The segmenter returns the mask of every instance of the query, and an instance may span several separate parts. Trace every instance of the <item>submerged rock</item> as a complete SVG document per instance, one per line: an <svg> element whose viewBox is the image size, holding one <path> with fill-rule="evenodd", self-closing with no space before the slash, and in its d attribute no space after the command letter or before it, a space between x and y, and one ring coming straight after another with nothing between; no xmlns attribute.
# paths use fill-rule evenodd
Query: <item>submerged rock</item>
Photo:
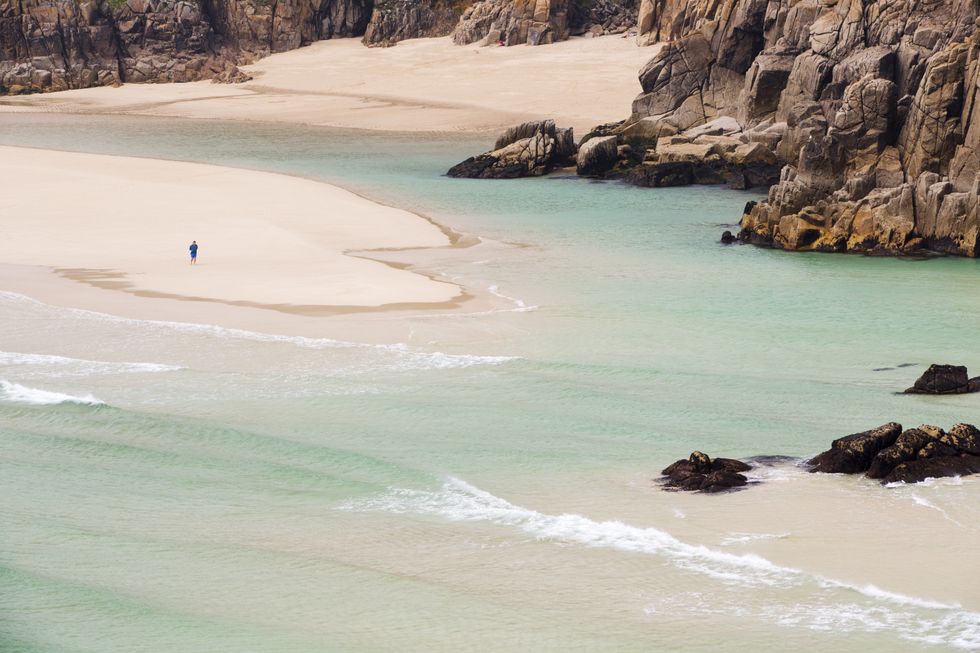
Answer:
<svg viewBox="0 0 980 653"><path fill-rule="evenodd" d="M696 450L686 459L679 460L662 470L664 486L669 489L713 493L726 491L747 485L748 479L741 473L752 469L751 465L735 459L721 458L712 459L706 454Z"/></svg>
<svg viewBox="0 0 980 653"><path fill-rule="evenodd" d="M970 379L966 366L932 364L915 382L913 386L905 390L905 394L960 394L974 392L980 392L980 377Z"/></svg>
<svg viewBox="0 0 980 653"><path fill-rule="evenodd" d="M901 425L893 422L874 429L835 440L830 449L806 462L812 472L864 474L869 478L878 479L884 484L896 482L915 483L931 478L968 475L980 472L980 432L971 424L957 424L947 433L937 426L925 425L903 431Z"/></svg>

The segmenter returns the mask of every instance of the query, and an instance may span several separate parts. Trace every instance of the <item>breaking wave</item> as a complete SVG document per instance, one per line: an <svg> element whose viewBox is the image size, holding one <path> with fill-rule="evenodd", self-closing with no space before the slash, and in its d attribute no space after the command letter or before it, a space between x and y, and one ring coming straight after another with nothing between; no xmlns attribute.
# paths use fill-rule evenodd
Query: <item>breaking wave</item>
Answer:
<svg viewBox="0 0 980 653"><path fill-rule="evenodd" d="M0 379L0 401L32 405L46 405L73 404L93 406L106 405L104 402L91 395L78 396L30 387Z"/></svg>
<svg viewBox="0 0 980 653"><path fill-rule="evenodd" d="M683 542L667 532L653 527L637 527L618 521L596 521L578 514L550 515L516 505L456 478L448 478L439 490L392 489L383 495L347 501L338 508L349 511L431 515L454 521L488 522L514 528L539 540L660 556L676 567L716 579L742 592L749 588L760 588L761 605L739 607L745 615L786 625L821 630L837 629L890 630L904 639L968 649L980 647L980 614L962 609L961 605L930 600L888 591L871 584L851 583L776 564L758 555L730 553ZM772 603L779 590L790 590L795 598L802 589L808 600ZM664 597L667 611L677 608L678 596ZM713 608L697 603L689 609L702 613ZM650 606L649 613L659 612L656 606Z"/></svg>

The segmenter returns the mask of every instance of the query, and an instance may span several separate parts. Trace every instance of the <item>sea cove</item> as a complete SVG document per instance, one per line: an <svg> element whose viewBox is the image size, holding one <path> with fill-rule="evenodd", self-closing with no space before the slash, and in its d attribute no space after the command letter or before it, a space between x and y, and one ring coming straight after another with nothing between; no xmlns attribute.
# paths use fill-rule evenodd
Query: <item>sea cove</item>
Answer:
<svg viewBox="0 0 980 653"><path fill-rule="evenodd" d="M372 200L417 213L457 235L465 247L390 253L390 260L483 297L455 308L337 315L324 322L286 313L267 323L240 307L211 308L186 301L164 310L115 290L62 291L74 282L44 270L5 265L0 303L0 482L4 497L0 583L3 645L17 651L145 650L274 651L373 650L784 650L792 645L832 651L976 649L980 644L980 596L975 585L980 483L970 477L889 488L858 478L808 474L795 464L837 437L893 419L907 425L980 420L976 396L897 396L933 361L980 366L975 350L978 262L967 259L908 260L793 253L716 243L754 194L715 187L644 189L566 176L501 181L449 179L444 170L492 142L492 134L407 134L121 116L5 115L0 123L0 145L189 161L285 174L334 184ZM662 467L696 448L731 457L786 456L758 466L752 490L714 497L663 492L654 480Z"/></svg>

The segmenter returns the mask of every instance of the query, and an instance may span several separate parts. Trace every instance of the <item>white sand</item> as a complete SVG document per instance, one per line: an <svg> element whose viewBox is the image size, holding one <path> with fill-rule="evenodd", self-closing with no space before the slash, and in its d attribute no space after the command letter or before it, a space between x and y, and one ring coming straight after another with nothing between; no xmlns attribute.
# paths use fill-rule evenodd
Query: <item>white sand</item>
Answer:
<svg viewBox="0 0 980 653"><path fill-rule="evenodd" d="M553 117L563 126L572 125L579 135L596 124L626 118L633 99L640 91L637 72L656 52L655 48L637 48L634 39L609 36L591 39L579 38L546 46L481 47L453 45L449 38L407 40L391 48L366 48L356 39L325 40L290 52L274 55L244 68L256 77L252 82L233 86L209 83L128 85L118 88L98 88L5 99L0 112L30 110L136 114L204 118L293 122L329 126L401 131L472 131L497 130L526 119Z"/></svg>
<svg viewBox="0 0 980 653"><path fill-rule="evenodd" d="M442 304L460 296L460 287L379 262L344 254L350 250L445 247L450 239L435 225L415 214L378 204L327 184L283 175L180 162L0 147L0 175L10 189L0 219L0 263L86 270L66 273L140 294L171 296L284 307L375 307L394 304ZM189 265L188 246L193 238L200 244L199 264ZM108 272L93 277L92 270Z"/></svg>

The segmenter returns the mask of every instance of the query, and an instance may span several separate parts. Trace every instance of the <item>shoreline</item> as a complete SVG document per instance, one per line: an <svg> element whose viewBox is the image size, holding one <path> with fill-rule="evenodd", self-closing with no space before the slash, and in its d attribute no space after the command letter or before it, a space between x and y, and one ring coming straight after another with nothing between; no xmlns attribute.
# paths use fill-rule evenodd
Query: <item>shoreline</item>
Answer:
<svg viewBox="0 0 980 653"><path fill-rule="evenodd" d="M523 45L506 48L454 45L448 37L407 40L391 48L366 48L355 39L336 39L316 42L293 51L274 54L241 68L254 76L252 81L230 86L203 82L159 84L127 84L3 98L0 102L0 113L49 113L151 116L280 123L395 132L492 133L526 120L550 117L583 133L592 126L621 118L640 89L637 72L657 51L657 46L639 47L631 40L615 35L589 39L577 38L540 48ZM569 84L565 79L590 79L590 84Z"/></svg>
<svg viewBox="0 0 980 653"><path fill-rule="evenodd" d="M162 319L249 328L272 329L276 332L311 335L351 330L356 317L380 313L407 316L414 313L500 310L494 297L464 287L425 269L425 252L474 247L484 242L423 216L373 201L331 184L294 175L183 161L0 146L7 153L4 176L19 186L25 199L12 205L6 248L0 243L0 260L6 268L4 290L24 294L45 303L142 319ZM163 253L160 241L176 240L178 230L228 237L233 259L210 263L206 246L199 266L187 266L178 249ZM168 194L174 201L159 200L136 221L128 208L143 196ZM31 181L39 186L58 176L62 193L32 192ZM332 203L348 211L332 218L308 209ZM387 255L414 252L409 263ZM369 333L370 339L388 341L390 334ZM348 316L343 325L321 319ZM216 264L219 274L199 281ZM187 186L186 179L206 180ZM112 253L104 262L102 251ZM105 193L123 187L128 191Z"/></svg>

